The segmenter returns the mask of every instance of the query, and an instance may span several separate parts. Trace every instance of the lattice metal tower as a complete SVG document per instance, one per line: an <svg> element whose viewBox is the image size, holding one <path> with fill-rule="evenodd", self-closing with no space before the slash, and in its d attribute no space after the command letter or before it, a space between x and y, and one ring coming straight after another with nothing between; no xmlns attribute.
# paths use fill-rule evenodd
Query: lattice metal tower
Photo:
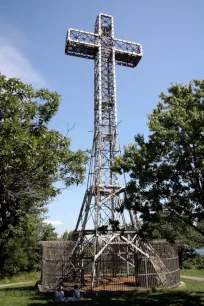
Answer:
<svg viewBox="0 0 204 306"><path fill-rule="evenodd" d="M91 166L89 176L89 182L75 231L81 230L86 228L87 220L93 215L94 226L96 230L101 226L106 225L110 218L115 219L121 218L121 222L125 225L125 219L117 214L115 208L119 207L120 203L118 195L124 190L124 186L120 186L118 182L118 175L112 172L111 167L116 156L120 153L117 130L117 116L116 91L115 64L131 67L135 67L142 56L142 47L138 44L120 40L114 38L114 32L113 17L108 15L99 14L95 24L95 34L71 29L68 32L66 44L66 54L92 59L94 60L94 135ZM131 214L132 223L133 218Z"/></svg>
<svg viewBox="0 0 204 306"><path fill-rule="evenodd" d="M66 54L94 60L94 136L87 188L82 204L74 233L76 243L72 251L70 259L71 264L67 268L67 276L81 277L82 283L86 267L89 267L91 278L91 288L97 285L103 277L101 269L101 261L111 257L113 264L117 257L123 261L126 268L125 273L129 274L130 267L135 268L135 263L134 258L135 252L139 252L148 258L152 257L152 263L156 270L162 283L165 283L164 272L166 268L159 258L155 255L153 250L150 245L140 244L136 232L136 218L132 212L124 213L117 212L117 208L120 208L124 190L124 185L120 185L117 174L112 172L111 167L115 159L120 153L117 129L116 81L115 74L115 64L130 67L136 67L142 56L142 48L140 44L114 38L114 30L113 17L105 14L98 14L95 25L95 33L86 32L73 29L69 29L67 34L65 52ZM110 219L119 222L120 231L112 229L109 223Z"/></svg>

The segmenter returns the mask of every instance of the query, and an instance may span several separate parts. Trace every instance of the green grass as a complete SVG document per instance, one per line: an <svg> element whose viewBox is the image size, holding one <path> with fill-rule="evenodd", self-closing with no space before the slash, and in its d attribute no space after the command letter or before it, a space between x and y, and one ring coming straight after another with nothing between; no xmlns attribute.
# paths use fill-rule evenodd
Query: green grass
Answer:
<svg viewBox="0 0 204 306"><path fill-rule="evenodd" d="M191 276L200 277L204 277L204 269L184 269L180 270L181 277L182 275L185 276Z"/></svg>
<svg viewBox="0 0 204 306"><path fill-rule="evenodd" d="M178 289L173 289L176 290L181 290L186 291L199 292L199 291L203 292L203 297L204 295L204 282L192 280L190 279L184 279L182 280L185 284L186 285L182 288Z"/></svg>
<svg viewBox="0 0 204 306"><path fill-rule="evenodd" d="M80 305L87 306L153 306L199 306L204 305L204 284L203 282L187 279L183 279L185 286L176 289L166 290L161 290L154 292L149 291L147 292L121 295L117 294L108 294L101 296L96 296L92 298L92 301L88 301L80 302ZM37 295L34 289L35 282L39 279L39 273L25 273L20 275L0 282L0 284L16 283L18 282L33 281L32 284L14 285L10 287L0 288L0 306L33 306L52 305L56 306L63 305L76 305L73 303L48 303L48 300L52 298L54 294L47 294ZM182 270L181 275L198 276L204 276L204 270Z"/></svg>
<svg viewBox="0 0 204 306"><path fill-rule="evenodd" d="M198 281L190 280L186 279L184 287L178 289L164 290L160 290L152 293L150 289L148 292L129 294L125 294L121 295L117 294L108 294L100 296L96 296L92 298L92 301L88 301L80 302L80 305L87 306L156 306L199 306L204 305L204 283ZM4 288L0 289L0 306L36 306L51 305L49 306L76 305L73 303L48 303L48 300L53 297L53 294L49 294L37 295L34 289L34 281L33 284L21 285Z"/></svg>
<svg viewBox="0 0 204 306"><path fill-rule="evenodd" d="M0 288L0 305L3 306L25 306L38 305L42 305L47 304L48 297L47 296L41 297L37 295L34 289L34 282L33 284L29 284L19 285L14 286L5 288Z"/></svg>
<svg viewBox="0 0 204 306"><path fill-rule="evenodd" d="M6 284L22 282L31 281L35 282L40 279L40 272L33 272L29 273L22 273L17 276L12 277L8 278L7 277L2 280L0 280L0 285L2 285Z"/></svg>

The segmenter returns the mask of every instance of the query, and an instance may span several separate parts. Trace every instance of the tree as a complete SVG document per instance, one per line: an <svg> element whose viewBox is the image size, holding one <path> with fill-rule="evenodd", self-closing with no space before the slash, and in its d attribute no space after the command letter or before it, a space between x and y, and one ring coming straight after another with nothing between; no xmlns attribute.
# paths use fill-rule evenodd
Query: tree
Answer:
<svg viewBox="0 0 204 306"><path fill-rule="evenodd" d="M58 237L56 232L55 231L55 227L53 227L53 225L48 223L48 224L43 222L43 220L39 220L39 223L36 224L37 240L40 241L54 241L58 240Z"/></svg>
<svg viewBox="0 0 204 306"><path fill-rule="evenodd" d="M21 271L28 271L39 270L41 265L41 250L38 245L38 241L46 241L57 240L57 234L54 227L50 224L46 224L40 219L27 214L26 216L20 218L18 226L12 228L10 234L10 238L4 241L5 248L4 249L5 262L1 272L3 276L6 275L13 275Z"/></svg>
<svg viewBox="0 0 204 306"><path fill-rule="evenodd" d="M68 231L66 230L62 235L60 239L64 240L68 241L66 240L72 241L72 237L73 231Z"/></svg>
<svg viewBox="0 0 204 306"><path fill-rule="evenodd" d="M147 141L144 136L139 134L135 136L135 143L125 147L123 156L118 158L114 166L114 170L121 173L123 171L129 174L130 180L127 186L124 207L131 208L140 215L143 222L141 233L144 230L152 233L152 226L157 225L160 231L162 227L167 229L167 226L176 231L181 230L185 231L184 226L191 227L201 235L204 235L203 225L204 211L204 81L193 80L189 86L185 86L181 84L172 85L168 90L168 94L162 93L160 96L161 100L150 116L148 125L150 130L150 134Z"/></svg>
<svg viewBox="0 0 204 306"><path fill-rule="evenodd" d="M83 182L85 174L85 168L88 158L87 152L79 150L75 152L70 150L70 139L64 136L57 131L48 129L48 125L53 116L57 113L60 102L60 96L55 92L49 92L47 89L35 90L29 85L24 84L18 79L8 79L4 76L0 75L0 270L3 274L6 262L8 264L10 249L16 249L18 237L25 235L25 237L33 231L35 222L46 210L46 204L61 192L55 183L62 180L64 187L68 187L74 184L78 185Z"/></svg>

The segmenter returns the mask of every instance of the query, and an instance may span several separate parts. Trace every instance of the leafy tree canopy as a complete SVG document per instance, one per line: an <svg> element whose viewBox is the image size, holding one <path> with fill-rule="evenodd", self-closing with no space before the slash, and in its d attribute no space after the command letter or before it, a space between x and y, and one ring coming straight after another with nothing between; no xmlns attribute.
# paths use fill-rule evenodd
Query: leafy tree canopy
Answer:
<svg viewBox="0 0 204 306"><path fill-rule="evenodd" d="M204 235L203 225L204 213L204 81L193 80L189 86L185 86L181 84L172 85L168 90L168 94L161 93L160 98L161 100L150 116L148 124L150 130L150 134L147 141L144 136L139 134L135 136L135 143L125 147L123 156L119 157L115 163L114 170L121 173L123 171L129 174L130 180L127 186L124 207L132 209L139 214L142 221L142 225L141 232L146 232L149 237L156 225L160 232L163 230L163 236L167 236L179 230L183 233L187 233L185 229L185 225L192 228L201 235Z"/></svg>
<svg viewBox="0 0 204 306"><path fill-rule="evenodd" d="M69 241L67 240L72 241L72 237L73 231L67 231L67 230L61 235L60 239L62 240Z"/></svg>
<svg viewBox="0 0 204 306"><path fill-rule="evenodd" d="M12 243L12 249L17 243L18 237L31 233L35 222L34 218L39 218L46 210L46 204L61 192L55 183L59 181L63 181L65 188L75 184L77 185L83 182L85 174L85 168L88 158L87 153L80 150L73 152L70 148L70 139L64 136L57 131L49 129L48 125L53 116L57 113L60 102L60 96L55 92L50 92L45 89L35 90L29 85L24 84L18 79L13 78L9 79L0 74L0 271L2 271L4 264L8 259L9 250Z"/></svg>

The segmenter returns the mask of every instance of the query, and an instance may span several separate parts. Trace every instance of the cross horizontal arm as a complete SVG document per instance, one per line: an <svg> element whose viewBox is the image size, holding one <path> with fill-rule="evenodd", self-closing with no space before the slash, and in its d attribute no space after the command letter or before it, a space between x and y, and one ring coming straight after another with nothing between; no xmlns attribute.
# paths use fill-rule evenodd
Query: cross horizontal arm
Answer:
<svg viewBox="0 0 204 306"><path fill-rule="evenodd" d="M98 35L93 33L77 30L73 29L69 29L67 33L66 43L65 48L65 52L67 55L71 55L90 59L94 59L96 53L98 49L98 44L97 39Z"/></svg>
<svg viewBox="0 0 204 306"><path fill-rule="evenodd" d="M116 64L124 66L132 67L136 67L142 57L142 47L140 44L134 43L127 41L118 39L114 39L113 42L113 44L115 52L115 60Z"/></svg>
<svg viewBox="0 0 204 306"><path fill-rule="evenodd" d="M89 32L82 31L74 29L69 29L67 33L65 52L67 55L71 55L90 59L94 59L99 47L101 44L102 37L98 34ZM142 56L142 47L140 44L134 43L127 41L113 38L112 41L110 41L103 39L103 48L105 45L108 49L111 48L115 51L115 63L119 65L131 67L136 67L140 60Z"/></svg>

